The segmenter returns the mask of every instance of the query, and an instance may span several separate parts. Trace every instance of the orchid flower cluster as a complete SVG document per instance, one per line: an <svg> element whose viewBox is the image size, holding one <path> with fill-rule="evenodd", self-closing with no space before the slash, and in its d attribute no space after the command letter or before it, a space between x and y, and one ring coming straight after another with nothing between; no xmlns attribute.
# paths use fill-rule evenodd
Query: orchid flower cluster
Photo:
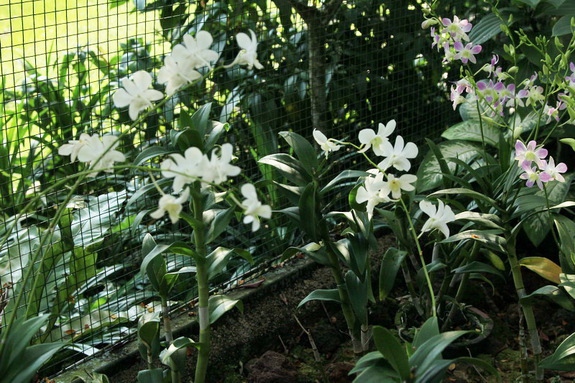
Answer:
<svg viewBox="0 0 575 383"><path fill-rule="evenodd" d="M203 190L219 185L240 174L241 168L231 164L233 157L233 145L224 143L221 147L213 149L210 156L201 152L197 147L189 147L183 155L173 154L161 163L161 175L166 178L173 178L172 190L178 196L168 195L161 191L158 209L150 214L152 218L159 219L167 213L172 223L176 223L179 219L185 203L189 200L190 191L187 185L200 181ZM158 70L157 83L164 84L167 97L171 96L183 87L203 78L202 73L213 70L213 65L218 59L220 55L210 48L213 42L212 35L206 31L198 31L194 37L188 34L184 35L182 44L175 45L171 53L164 59L164 65ZM125 155L115 149L119 144L117 136L109 135L100 136L82 133L79 139L70 141L59 149L58 153L63 156L70 156L72 163L77 159L93 170L89 175L95 177L100 171L113 172L114 163L126 161ZM154 107L154 102L164 99L164 93L150 88L153 82L152 74L140 69L130 77L121 80L122 87L113 94L113 101L116 107L121 108L127 107L130 118L135 122L142 111ZM252 225L252 230L256 232L261 227L260 218L271 218L271 208L259 201L255 187L251 184L245 184L239 189L245 200L240 202L231 197L244 211L243 223ZM260 69L264 68L257 58L257 40L254 32L250 30L251 37L243 33L237 33L236 40L241 49L233 62L225 67L237 65Z"/></svg>
<svg viewBox="0 0 575 383"><path fill-rule="evenodd" d="M86 163L89 168L93 170L88 176L95 177L100 171L104 171L110 173L114 171L113 167L115 162L122 162L126 160L125 155L115 149L119 144L117 136L109 135L105 135L101 137L97 134L90 135L86 133L82 133L78 140L72 140L67 144L62 145L58 150L58 154L62 156L70 156L73 163L77 158L79 162Z"/></svg>
<svg viewBox="0 0 575 383"><path fill-rule="evenodd" d="M570 96L570 89L575 83L575 63L570 63L571 74L565 77L555 100L547 102L544 92L544 88L538 83L538 74L534 73L531 77L518 84L511 82L506 83L517 71L518 67L511 67L506 71L498 64L500 59L498 55L493 55L489 64L485 64L481 70L488 73L487 78L481 79L472 84L469 79L463 78L452 85L450 96L454 110L461 104L467 101L465 97L466 93L473 96L469 100L485 100L489 105L494 115L498 114L503 116L506 110L510 115L514 113L517 107L523 107L542 108L548 124L552 119L560 121L559 112L567 108L563 99ZM422 24L422 28L426 28L432 25L441 24L442 28L437 32L435 27L431 27L432 47L444 47L444 62L451 62L458 59L465 64L469 62L476 64L475 55L481 52L481 47L470 42L465 45L462 43L469 41L468 33L472 28L472 24L466 19L461 20L455 15L452 22L449 18L438 19L427 19Z"/></svg>
<svg viewBox="0 0 575 383"><path fill-rule="evenodd" d="M368 158L369 162L377 166L367 171L368 176L364 178L363 183L357 190L356 197L356 203L361 204L366 203L366 210L371 220L375 207L381 204L389 202L396 202L400 200L403 192L410 192L416 190L414 185L417 180L417 176L410 174L404 174L397 176L389 171L393 169L402 172L409 172L411 165L410 159L416 158L418 154L418 147L412 141L406 144L402 136L397 135L393 145L389 138L396 129L396 120L390 120L387 124L379 123L377 132L372 129L362 129L357 136L361 146L354 146L367 157L366 152L371 149L377 157L382 157L378 163ZM449 233L448 223L456 219L450 207L439 201L437 207L430 202L424 200L419 203L420 209L430 217L422 227L421 234L436 229L448 237ZM332 138L328 138L318 130L314 130L313 137L325 154L326 158L330 152L339 150L345 143Z"/></svg>
<svg viewBox="0 0 575 383"><path fill-rule="evenodd" d="M212 63L218 60L219 54L209 48L213 42L213 36L208 31L199 31L195 37L188 34L184 35L182 44L175 45L171 53L164 60L164 66L159 69L157 79L160 84L165 84L167 96L171 96L183 86L194 82L202 78L201 69L213 70ZM130 118L135 121L140 112L153 107L153 102L161 100L164 95L160 92L149 88L153 81L150 73L142 70L133 74L132 78L125 78L121 81L123 86L114 93L113 100L116 107L122 108L128 106ZM244 65L251 69L255 66L258 70L263 68L257 57L257 40L254 32L250 30L251 38L244 33L237 33L236 40L241 49L233 62L225 67L237 65Z"/></svg>
<svg viewBox="0 0 575 383"><path fill-rule="evenodd" d="M469 37L467 33L471 31L473 25L466 19L461 20L455 15L453 21L448 18L444 18L439 21L435 19L427 19L422 24L422 29L431 26L431 35L433 39L432 47L437 47L438 51L443 47L445 55L444 62L450 62L456 60L461 60L464 64L468 62L476 63L475 55L481 52L482 48L481 45L473 45L470 41ZM433 25L440 24L441 28L438 33Z"/></svg>
<svg viewBox="0 0 575 383"><path fill-rule="evenodd" d="M518 162L518 166L522 168L525 172L520 175L521 179L526 180L526 186L531 187L535 184L542 190L543 184L551 181L566 182L562 174L567 171L567 166L562 162L556 165L553 157L549 157L549 161L544 159L548 156L548 151L542 147L537 145L536 141L532 140L526 145L518 140L515 146L515 158Z"/></svg>
<svg viewBox="0 0 575 383"><path fill-rule="evenodd" d="M210 158L195 147L188 148L184 153L184 157L180 154L173 154L161 163L162 176L166 178L173 178L172 190L180 195L179 197L163 194L159 201L159 208L150 214L151 218L159 219L167 213L174 224L179 220L180 214L183 209L183 204L187 202L189 197L189 189L185 186L199 180L204 188L221 184L227 181L229 177L233 177L239 175L241 171L239 167L231 164L233 157L233 145L226 143L220 147L213 150ZM257 231L260 227L260 218L270 219L271 215L271 209L269 205L264 205L259 201L255 187L251 184L244 184L241 188L241 192L245 199L239 204L245 212L243 222L247 224L252 223L252 231Z"/></svg>

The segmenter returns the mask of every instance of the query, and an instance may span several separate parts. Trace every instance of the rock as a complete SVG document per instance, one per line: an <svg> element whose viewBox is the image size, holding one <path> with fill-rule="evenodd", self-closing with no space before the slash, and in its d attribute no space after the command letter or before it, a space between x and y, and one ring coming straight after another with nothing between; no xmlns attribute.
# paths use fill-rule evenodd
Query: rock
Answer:
<svg viewBox="0 0 575 383"><path fill-rule="evenodd" d="M315 326L311 329L311 333L314 341L317 347L319 352L324 355L329 355L334 353L339 347L342 342L341 336L337 329L332 325L321 322Z"/></svg>
<svg viewBox="0 0 575 383"><path fill-rule="evenodd" d="M345 383L352 382L355 376L350 376L349 373L353 368L355 366L351 363L345 362L336 362L327 366L328 379L330 383Z"/></svg>
<svg viewBox="0 0 575 383"><path fill-rule="evenodd" d="M287 357L279 353L272 351L266 351L260 358L248 362L246 368L248 371L248 382L253 383L297 383L297 370L288 359Z"/></svg>

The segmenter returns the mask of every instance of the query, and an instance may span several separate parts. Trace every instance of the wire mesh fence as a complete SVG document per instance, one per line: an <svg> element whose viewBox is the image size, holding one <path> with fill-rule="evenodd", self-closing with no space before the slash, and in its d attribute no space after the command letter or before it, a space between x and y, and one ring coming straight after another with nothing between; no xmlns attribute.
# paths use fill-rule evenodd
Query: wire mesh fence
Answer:
<svg viewBox="0 0 575 383"><path fill-rule="evenodd" d="M158 242L177 239L188 240L190 234L182 227L148 217L155 201L132 198L144 185L150 174L131 169L99 174L72 188L74 177L82 169L61 152L62 146L84 134L127 133L118 147L130 158L135 158L141 150L163 140L179 114L178 101L197 108L211 102L211 118L231 124L227 140L235 146L239 164L250 179L273 179L256 161L264 156L278 151L285 144L277 137L280 131L291 130L311 139L313 126L309 61L309 21L286 1L225 2L147 1L140 0L4 1L0 5L2 79L0 125L0 183L2 211L0 270L5 315L17 309L20 316L51 315L47 327L38 341L60 340L73 341L76 346L58 361L54 371L79 358L77 353L91 355L100 347L118 342L131 334L138 315L155 308L154 292L147 288L147 278L139 272L143 234L152 233ZM422 31L420 2L343 1L334 13L320 24L323 52L321 60L325 85L325 121L327 132L334 137L355 138L359 130L395 119L404 138L422 144L425 137L433 138L455 118L444 90L438 86L444 69L431 50L426 31ZM114 108L111 96L124 78L141 69L151 71L160 66L167 52L187 34L194 34L205 29L214 35L214 47L223 62L230 63L239 51L229 40L239 32L255 31L259 42L258 56L265 69L248 72L233 67L216 73L213 78L177 94L156 113L152 113L139 126L129 127L128 111ZM247 248L254 260L252 264L242 259L232 261L215 282L226 288L238 282L248 271L271 264L289 244L298 244L297 232L282 217L274 218L274 234L254 234L246 227L231 224L224 238L225 246ZM191 301L196 293L191 277L181 276L173 301ZM340 161L333 171L364 166L353 157ZM190 264L191 260L174 256L167 262L173 270ZM60 216L54 214L69 192L74 196ZM27 292L19 303L13 299L15 290ZM26 272L37 276L35 283L25 282ZM58 220L56 230L45 230L52 220Z"/></svg>

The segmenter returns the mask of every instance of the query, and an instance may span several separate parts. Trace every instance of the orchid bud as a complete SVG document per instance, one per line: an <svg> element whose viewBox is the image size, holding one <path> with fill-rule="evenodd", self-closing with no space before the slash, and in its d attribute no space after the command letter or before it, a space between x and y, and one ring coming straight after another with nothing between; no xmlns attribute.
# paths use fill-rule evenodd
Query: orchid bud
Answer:
<svg viewBox="0 0 575 383"><path fill-rule="evenodd" d="M437 24L439 22L435 19L427 19L422 22L421 27L422 29L426 29L433 25Z"/></svg>

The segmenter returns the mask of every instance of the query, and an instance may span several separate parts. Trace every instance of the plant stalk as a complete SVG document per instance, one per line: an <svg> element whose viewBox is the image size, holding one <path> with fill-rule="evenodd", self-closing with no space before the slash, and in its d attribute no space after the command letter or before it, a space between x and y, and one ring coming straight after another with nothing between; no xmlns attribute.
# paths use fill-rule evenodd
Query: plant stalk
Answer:
<svg viewBox="0 0 575 383"><path fill-rule="evenodd" d="M532 350L536 381L541 382L543 381L543 369L539 366L542 350L536 322L532 306L530 304L520 301L526 294L526 293L520 267L515 250L515 238L507 238L507 252L514 283L519 300L523 313L527 327L528 335Z"/></svg>
<svg viewBox="0 0 575 383"><path fill-rule="evenodd" d="M348 327L348 331L352 341L353 349L355 354L360 354L364 351L362 345L361 336L355 329L355 324L356 318L353 311L343 275L338 258L330 239L323 236L324 241L327 245L327 252L331 265L332 274L336 283L339 295L341 308Z"/></svg>
<svg viewBox="0 0 575 383"><path fill-rule="evenodd" d="M211 336L209 322L209 281L207 259L207 250L205 240L205 229L203 221L203 206L199 182L192 186L192 201L194 217L197 223L193 229L193 239L197 255L196 277L198 288L198 315L200 331L199 338L200 346L196 363L195 378L195 383L204 383L206 378L207 369L210 349Z"/></svg>

